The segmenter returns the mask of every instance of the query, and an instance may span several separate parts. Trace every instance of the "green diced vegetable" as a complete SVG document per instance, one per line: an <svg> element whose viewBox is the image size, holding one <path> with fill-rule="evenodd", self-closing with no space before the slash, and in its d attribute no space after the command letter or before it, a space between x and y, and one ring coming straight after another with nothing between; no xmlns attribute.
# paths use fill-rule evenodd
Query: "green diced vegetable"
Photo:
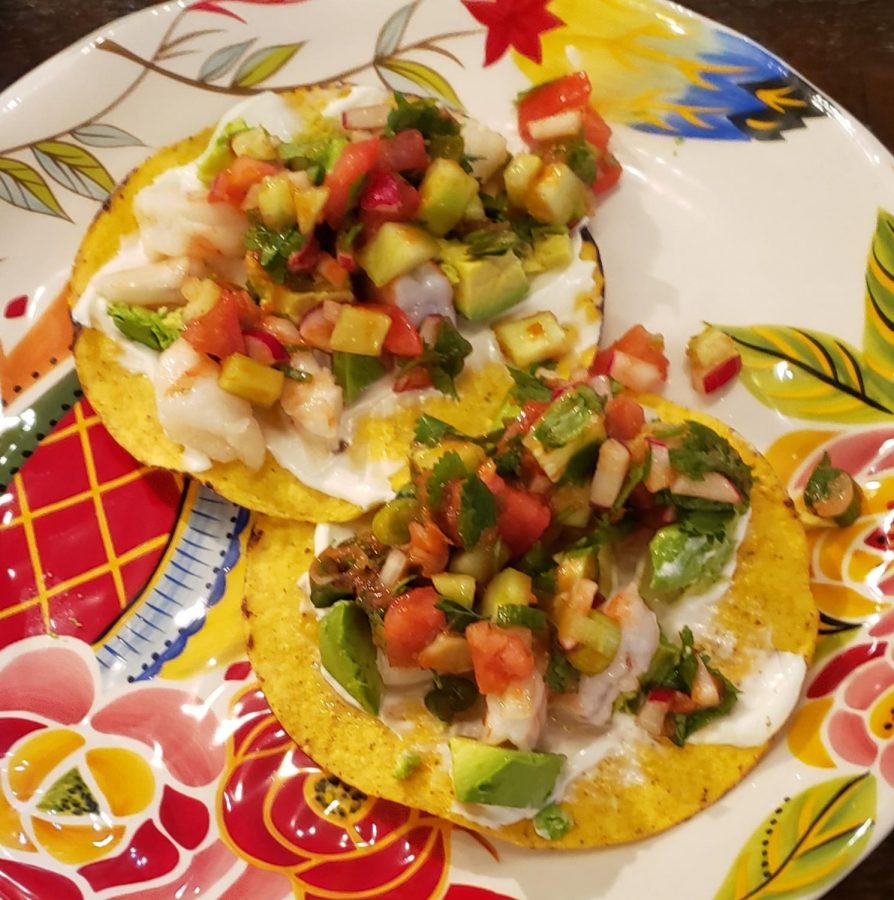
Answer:
<svg viewBox="0 0 894 900"><path fill-rule="evenodd" d="M499 608L505 605L514 605L527 606L531 603L532 585L532 580L530 576L514 568L505 568L492 578L486 589L482 600L481 609L482 614L490 618L494 618Z"/></svg>
<svg viewBox="0 0 894 900"><path fill-rule="evenodd" d="M404 750L401 753L392 772L393 777L398 780L404 780L408 778L417 770L421 763L421 756L415 751Z"/></svg>
<svg viewBox="0 0 894 900"><path fill-rule="evenodd" d="M378 358L348 353L337 352L332 354L332 371L337 384L343 388L345 403L349 404L354 402L369 386L381 378L385 373L384 367Z"/></svg>
<svg viewBox="0 0 894 900"><path fill-rule="evenodd" d="M753 482L752 471L728 441L706 426L694 421L688 421L686 434L680 446L671 448L669 454L672 467L678 471L692 478L701 479L707 472L718 472L726 476L740 492L747 504Z"/></svg>
<svg viewBox="0 0 894 900"><path fill-rule="evenodd" d="M216 176L234 161L236 155L231 151L230 139L236 134L249 128L243 118L236 118L226 124L212 146L208 147L198 161L197 174L202 183L207 185L211 183Z"/></svg>
<svg viewBox="0 0 894 900"><path fill-rule="evenodd" d="M595 415L602 410L603 405L598 395L587 385L579 385L562 395L550 405L533 430L534 437L548 450L565 446L583 433Z"/></svg>
<svg viewBox="0 0 894 900"><path fill-rule="evenodd" d="M425 706L431 713L444 722L451 722L457 713L467 710L475 703L479 696L477 686L470 680L459 676L441 675L435 675L435 688L428 692L424 699Z"/></svg>
<svg viewBox="0 0 894 900"><path fill-rule="evenodd" d="M467 627L475 622L485 620L485 616L481 615L465 604L451 599L442 599L435 604L436 608L445 613L448 630L459 633L463 633ZM466 576L453 576L457 578Z"/></svg>
<svg viewBox="0 0 894 900"><path fill-rule="evenodd" d="M568 833L574 825L574 820L558 803L552 803L540 810L533 819L534 831L545 840L558 840Z"/></svg>
<svg viewBox="0 0 894 900"><path fill-rule="evenodd" d="M495 624L500 627L513 627L517 626L528 628L534 631L544 631L548 625L545 613L535 607L512 604L505 604L497 607L495 620Z"/></svg>
<svg viewBox="0 0 894 900"><path fill-rule="evenodd" d="M439 595L469 609L473 608L477 584L473 576L445 572L432 576L432 583Z"/></svg>
<svg viewBox="0 0 894 900"><path fill-rule="evenodd" d="M176 341L184 325L183 317L181 309L171 310L164 308L157 309L119 304L108 304L107 312L118 329L130 340L144 345L155 351L162 351Z"/></svg>
<svg viewBox="0 0 894 900"><path fill-rule="evenodd" d="M862 492L859 486L849 473L831 465L831 460L828 453L824 453L820 461L814 469L805 487L804 494L805 504L811 512L824 518L831 518L839 527L848 527L859 517L862 505ZM843 511L836 515L829 516L824 510L831 500L836 508L848 503ZM850 492L850 502L845 500Z"/></svg>
<svg viewBox="0 0 894 900"><path fill-rule="evenodd" d="M481 228L466 234L463 239L463 243L467 246L469 255L474 258L492 255L500 255L514 249L519 243L519 237L511 230L497 230L490 228Z"/></svg>
<svg viewBox="0 0 894 900"><path fill-rule="evenodd" d="M376 512L371 525L373 536L387 546L396 546L405 544L410 540L409 529L409 524L418 515L419 505L415 499L396 499L387 503Z"/></svg>
<svg viewBox="0 0 894 900"><path fill-rule="evenodd" d="M278 284L284 283L287 271L288 256L304 247L305 239L297 227L293 226L282 232L272 230L260 222L256 222L246 232L244 240L246 250L258 252L258 260L271 279Z"/></svg>
<svg viewBox="0 0 894 900"><path fill-rule="evenodd" d="M620 628L617 622L598 610L593 610L584 617L574 620L569 630L572 638L578 642L577 646L568 653L568 659L577 670L586 675L595 675L605 670L614 658L620 644Z"/></svg>

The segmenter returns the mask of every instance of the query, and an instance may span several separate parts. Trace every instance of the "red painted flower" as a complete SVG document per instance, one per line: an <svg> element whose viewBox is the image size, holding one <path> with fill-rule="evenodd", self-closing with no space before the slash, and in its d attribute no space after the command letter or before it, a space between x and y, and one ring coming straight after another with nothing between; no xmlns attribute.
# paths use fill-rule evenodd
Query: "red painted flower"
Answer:
<svg viewBox="0 0 894 900"><path fill-rule="evenodd" d="M216 780L225 762L225 747L215 739L220 723L200 698L181 688L146 683L100 699L99 666L90 648L78 639L41 637L28 638L0 652L0 751L6 776L0 796L0 844L15 850L18 861L0 860L0 894L7 896L2 879L33 885L33 896L79 897L86 893L135 888L142 898L148 895L138 886L175 871L184 855L196 854L191 867L234 859L223 845L209 844L210 812L200 797L203 788ZM67 870L72 880L49 872ZM62 880L50 890L52 879Z"/></svg>
<svg viewBox="0 0 894 900"><path fill-rule="evenodd" d="M541 63L542 53L540 34L566 24L562 20L547 10L548 0L463 0L464 4L473 17L487 28L484 65L489 65L500 59L511 46L517 52L537 63Z"/></svg>
<svg viewBox="0 0 894 900"><path fill-rule="evenodd" d="M245 23L245 19L215 0L199 0L187 7L187 11L203 11L221 14ZM306 0L238 0L238 2L255 5L280 5L304 2Z"/></svg>
<svg viewBox="0 0 894 900"><path fill-rule="evenodd" d="M231 767L224 779L220 799L219 818L221 830L230 844L247 862L291 876L299 894L310 900L341 894L405 900L421 900L440 895L446 876L446 860L451 825L425 813L366 796L322 770L292 742L268 708L261 691L255 688L240 695L231 718L242 722L232 737Z"/></svg>

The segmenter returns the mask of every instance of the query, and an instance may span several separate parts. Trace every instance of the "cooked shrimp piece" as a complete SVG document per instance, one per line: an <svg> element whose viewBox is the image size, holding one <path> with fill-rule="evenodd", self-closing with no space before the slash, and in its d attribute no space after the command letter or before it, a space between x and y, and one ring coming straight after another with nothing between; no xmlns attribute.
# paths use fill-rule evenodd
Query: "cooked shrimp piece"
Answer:
<svg viewBox="0 0 894 900"><path fill-rule="evenodd" d="M455 323L456 315L453 303L453 287L439 267L433 263L427 262L408 273L395 279L378 292L378 301L396 305L405 313L414 326L418 328L425 319L431 316L439 316L448 318Z"/></svg>
<svg viewBox="0 0 894 900"><path fill-rule="evenodd" d="M501 695L490 694L486 695L485 743L496 745L509 741L520 750L532 750L536 745L547 719L547 693L543 678L538 670L534 669L526 678L513 681Z"/></svg>
<svg viewBox="0 0 894 900"><path fill-rule="evenodd" d="M614 702L618 694L637 689L639 676L647 671L659 643L659 628L656 616L646 605L638 593L634 582L607 601L601 610L619 623L621 630L620 643L614 659L604 671L596 675L581 677L577 694L560 697L556 702L557 708L577 718L597 726L606 724L611 717Z"/></svg>
<svg viewBox="0 0 894 900"><path fill-rule="evenodd" d="M427 577L445 570L449 555L449 545L446 537L432 520L427 520L423 523L413 522L409 524L410 539L407 553L410 563L419 565L423 576Z"/></svg>
<svg viewBox="0 0 894 900"><path fill-rule="evenodd" d="M343 409L343 390L336 382L331 371L319 365L310 353L295 353L290 359L291 366L310 375L310 380L303 382L288 379L284 386L280 401L283 409L300 430L325 445L328 449L333 450L339 445L338 429Z"/></svg>
<svg viewBox="0 0 894 900"><path fill-rule="evenodd" d="M171 439L216 461L225 462L240 460L250 469L257 470L263 462L266 452L266 444L258 422L253 418L251 403L220 388L217 381L219 367L205 356L198 353L184 339L179 339L159 355L159 365L153 380L155 389L159 420L163 428Z"/></svg>
<svg viewBox="0 0 894 900"><path fill-rule="evenodd" d="M186 256L201 259L211 259L215 257L240 258L245 254L243 236L249 224L245 215L227 203L209 203L207 197L207 190L194 175L191 182L184 183L190 176L177 168L166 172L136 195L133 205L143 245L151 259Z"/></svg>
<svg viewBox="0 0 894 900"><path fill-rule="evenodd" d="M180 291L188 277L202 275L202 268L200 263L187 257L176 257L136 267L109 271L97 276L94 283L97 293L109 302L149 307L170 306L183 306L187 300Z"/></svg>

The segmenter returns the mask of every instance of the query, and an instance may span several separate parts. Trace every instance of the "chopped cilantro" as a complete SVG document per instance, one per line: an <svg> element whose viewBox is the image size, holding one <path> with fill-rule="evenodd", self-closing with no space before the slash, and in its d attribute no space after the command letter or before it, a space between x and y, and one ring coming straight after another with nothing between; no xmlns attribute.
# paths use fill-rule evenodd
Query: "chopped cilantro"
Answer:
<svg viewBox="0 0 894 900"><path fill-rule="evenodd" d="M523 447L521 433L509 439L503 448L494 454L493 458L498 474L505 477L512 476L520 476L521 468Z"/></svg>
<svg viewBox="0 0 894 900"><path fill-rule="evenodd" d="M707 657L702 656L708 670L721 685L721 697L718 705L686 714L673 714L672 719L674 729L671 739L677 746L682 746L691 734L707 725L712 721L729 713L736 703L738 696L738 690L720 671L707 665Z"/></svg>
<svg viewBox="0 0 894 900"><path fill-rule="evenodd" d="M473 258L495 255L502 255L514 249L520 242L516 233L511 230L497 230L493 228L481 228L470 232L462 239L468 250L469 256Z"/></svg>
<svg viewBox="0 0 894 900"><path fill-rule="evenodd" d="M121 304L108 304L107 311L117 328L130 340L144 345L159 352L164 350L177 340L184 326L182 310L168 310L164 307L157 309Z"/></svg>
<svg viewBox="0 0 894 900"><path fill-rule="evenodd" d="M432 509L437 509L441 503L446 485L452 480L464 477L468 474L465 465L457 452L449 451L440 457L435 464L427 482L427 505Z"/></svg>
<svg viewBox="0 0 894 900"><path fill-rule="evenodd" d="M457 524L457 529L464 549L471 549L477 544L483 532L496 523L496 508L494 495L476 475L472 475L464 482L460 496L460 507Z"/></svg>
<svg viewBox="0 0 894 900"><path fill-rule="evenodd" d="M545 681L549 690L555 693L576 693L579 681L579 674L569 661L566 654L555 642L550 649L549 661L545 676Z"/></svg>
<svg viewBox="0 0 894 900"><path fill-rule="evenodd" d="M587 385L578 385L555 400L542 416L533 430L533 434L542 445L550 450L567 445L582 434L596 413L602 409L602 402L594 390Z"/></svg>
<svg viewBox="0 0 894 900"><path fill-rule="evenodd" d="M435 688L428 692L424 699L425 706L435 716L445 722L450 722L457 713L467 710L475 703L479 696L477 686L469 679L457 676L434 674Z"/></svg>
<svg viewBox="0 0 894 900"><path fill-rule="evenodd" d="M534 816L533 823L535 832L545 840L558 840L568 833L574 825L574 820L558 803L552 803L542 809Z"/></svg>
<svg viewBox="0 0 894 900"><path fill-rule="evenodd" d="M293 226L281 233L268 228L261 222L255 222L246 232L244 240L246 249L258 251L258 260L273 281L282 284L285 280L289 256L303 247L306 240L297 227Z"/></svg>
<svg viewBox="0 0 894 900"><path fill-rule="evenodd" d="M430 447L437 446L445 437L456 437L468 440L468 436L448 423L428 414L423 414L417 420L414 437L416 441Z"/></svg>
<svg viewBox="0 0 894 900"><path fill-rule="evenodd" d="M448 319L443 319L439 324L434 343L430 345L426 344L422 353L411 359L400 368L401 373L420 366L427 367L433 386L443 393L456 398L455 379L463 369L465 359L472 351L472 346Z"/></svg>
<svg viewBox="0 0 894 900"><path fill-rule="evenodd" d="M281 371L282 371L285 377L298 382L307 382L313 380L313 376L309 373L295 368L287 364L275 366Z"/></svg>
<svg viewBox="0 0 894 900"><path fill-rule="evenodd" d="M477 621L481 621L488 618L455 601L448 599L441 599L434 606L445 613L448 629L455 632L463 633L467 627Z"/></svg>
<svg viewBox="0 0 894 900"><path fill-rule="evenodd" d="M582 138L565 143L563 147L566 154L567 164L577 177L587 185L591 185L595 180L597 172L597 152L595 148Z"/></svg>
<svg viewBox="0 0 894 900"><path fill-rule="evenodd" d="M674 469L692 478L700 480L709 472L718 472L730 479L742 495L743 499L747 504L753 482L753 476L751 470L728 441L706 426L694 421L688 421L686 434L680 446L670 449L670 462Z"/></svg>
<svg viewBox="0 0 894 900"><path fill-rule="evenodd" d="M510 389L510 395L516 404L521 407L528 401L547 402L552 398L552 390L534 375L519 369L509 366L508 371L515 385Z"/></svg>
<svg viewBox="0 0 894 900"><path fill-rule="evenodd" d="M441 109L435 101L429 98L409 100L399 92L395 92L396 106L389 113L385 130L385 137L392 137L399 132L414 129L420 131L427 142L438 136L460 135L460 127L457 121L445 111Z"/></svg>

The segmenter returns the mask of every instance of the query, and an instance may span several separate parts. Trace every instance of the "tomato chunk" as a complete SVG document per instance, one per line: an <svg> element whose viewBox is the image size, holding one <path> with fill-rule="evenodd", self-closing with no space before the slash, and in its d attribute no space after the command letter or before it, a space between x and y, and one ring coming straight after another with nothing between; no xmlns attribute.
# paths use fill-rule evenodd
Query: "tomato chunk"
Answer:
<svg viewBox="0 0 894 900"><path fill-rule="evenodd" d="M378 137L346 145L325 178L324 185L329 191L324 213L327 224L336 229L347 211L355 205L358 199L363 178L374 168L379 158L381 141Z"/></svg>
<svg viewBox="0 0 894 900"><path fill-rule="evenodd" d="M406 314L400 307L390 304L366 304L364 308L383 312L391 318L391 325L386 335L383 346L385 350L397 356L406 357L415 357L423 352L423 343L418 330L412 323Z"/></svg>
<svg viewBox="0 0 894 900"><path fill-rule="evenodd" d="M224 291L216 304L208 312L188 323L182 334L183 338L192 345L197 352L208 354L222 360L236 352L245 353L245 344L240 321L240 304L234 295L239 292Z"/></svg>
<svg viewBox="0 0 894 900"><path fill-rule="evenodd" d="M361 209L366 212L373 213L383 221L407 221L415 217L420 205L420 196L417 190L398 174L377 168L371 171L365 183L360 202Z"/></svg>
<svg viewBox="0 0 894 900"><path fill-rule="evenodd" d="M235 306L237 315L240 325L243 329L252 328L259 324L262 314L260 308L252 299L247 291L235 287L221 286L221 296L227 296Z"/></svg>
<svg viewBox="0 0 894 900"><path fill-rule="evenodd" d="M573 109L585 110L588 106L591 90L591 85L586 72L576 72L535 87L520 100L518 107L518 122L520 135L526 142L532 143L529 127L530 122L546 118L566 110Z"/></svg>
<svg viewBox="0 0 894 900"><path fill-rule="evenodd" d="M476 681L480 691L486 694L501 694L512 682L529 676L534 669L534 657L531 648L521 634L512 629L499 628L486 621L472 623L465 631L472 659Z"/></svg>
<svg viewBox="0 0 894 900"><path fill-rule="evenodd" d="M512 557L518 557L527 552L540 538L549 526L551 519L551 511L549 505L538 495L507 486L499 504L498 527L500 534Z"/></svg>
<svg viewBox="0 0 894 900"><path fill-rule="evenodd" d="M226 169L222 171L215 177L209 192L209 202L225 202L238 207L242 204L250 188L265 177L272 175L280 171L281 167L271 163L244 156L240 156Z"/></svg>
<svg viewBox="0 0 894 900"><path fill-rule="evenodd" d="M664 353L664 339L662 335L650 332L639 324L634 326L607 348L600 350L590 367L591 374L608 374L611 367L614 351L617 350L635 358L654 365L660 372L662 378L666 378L669 364L668 360Z"/></svg>
<svg viewBox="0 0 894 900"><path fill-rule="evenodd" d="M604 153L606 152L612 132L610 126L596 110L588 106L583 115L583 127L585 139L591 144Z"/></svg>
<svg viewBox="0 0 894 900"><path fill-rule="evenodd" d="M430 162L422 133L416 129L408 129L397 133L391 140L384 140L381 145L380 162L383 166L396 172L425 169Z"/></svg>
<svg viewBox="0 0 894 900"><path fill-rule="evenodd" d="M609 437L621 441L626 441L631 439L639 433L645 422L645 416L642 406L630 397L622 394L609 400L605 407L605 425Z"/></svg>
<svg viewBox="0 0 894 900"><path fill-rule="evenodd" d="M435 607L439 598L433 587L415 588L397 597L387 608L384 619L384 634L386 655L391 665L402 667L414 667L418 665L418 654L441 632L446 629L446 618L443 612Z"/></svg>

